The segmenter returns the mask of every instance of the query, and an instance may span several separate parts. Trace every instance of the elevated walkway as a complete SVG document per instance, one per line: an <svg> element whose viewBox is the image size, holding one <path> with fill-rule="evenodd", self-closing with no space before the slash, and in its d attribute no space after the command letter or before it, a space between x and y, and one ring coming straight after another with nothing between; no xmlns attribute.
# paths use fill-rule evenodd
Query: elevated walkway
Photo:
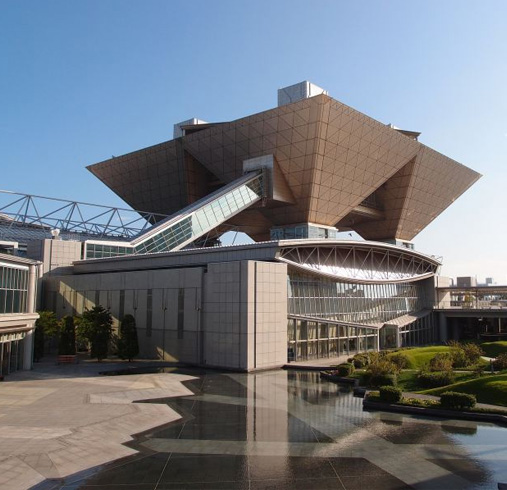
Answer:
<svg viewBox="0 0 507 490"><path fill-rule="evenodd" d="M261 169L246 174L225 186L184 208L177 213L163 220L137 236L132 241L125 243L118 243L103 241L86 241L85 259L109 257L121 255L142 254L176 251L183 248L225 222L248 207L261 200L264 196L264 173Z"/></svg>

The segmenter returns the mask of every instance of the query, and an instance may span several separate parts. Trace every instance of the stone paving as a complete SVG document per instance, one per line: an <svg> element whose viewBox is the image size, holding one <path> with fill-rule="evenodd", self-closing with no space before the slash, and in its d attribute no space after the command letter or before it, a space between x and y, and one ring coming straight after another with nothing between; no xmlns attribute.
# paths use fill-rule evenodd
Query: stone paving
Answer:
<svg viewBox="0 0 507 490"><path fill-rule="evenodd" d="M389 490L413 488L419 490L488 490L507 480L507 429L490 424L448 419L433 419L389 413L363 411L361 399L352 396L350 388L323 381L317 372L275 371L245 374L197 370L179 370L157 374L133 374L126 376L97 376L98 371L113 366L90 363L77 366L38 366L37 371L16 374L0 385L0 475L0 489L67 490L269 490L314 490L330 489L353 490Z"/></svg>
<svg viewBox="0 0 507 490"><path fill-rule="evenodd" d="M83 363L76 365L56 366L52 363L39 363L34 371L13 373L0 383L0 489L5 490L19 490L31 487L47 479L61 478L138 452L124 444L132 439L132 435L180 419L178 414L166 404L136 403L132 401L188 395L192 393L180 383L193 378L185 375L148 374L114 377L97 375L99 371L113 368L114 364Z"/></svg>

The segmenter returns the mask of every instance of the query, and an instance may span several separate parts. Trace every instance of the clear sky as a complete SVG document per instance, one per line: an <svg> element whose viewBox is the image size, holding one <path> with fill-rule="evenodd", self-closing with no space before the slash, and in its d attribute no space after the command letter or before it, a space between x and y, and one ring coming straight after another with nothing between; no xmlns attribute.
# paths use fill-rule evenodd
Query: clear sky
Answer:
<svg viewBox="0 0 507 490"><path fill-rule="evenodd" d="M172 124L195 116L208 121L230 120L276 106L276 89L307 79L328 90L331 96L380 121L422 133L420 141L483 174L483 178L414 239L417 250L444 257L443 275L477 275L480 281L489 275L502 284L507 283L507 2L503 0L348 1L332 0L194 0L190 1L162 0L1 0L0 5L0 189L120 206L125 204L85 169L86 165L173 138Z"/></svg>

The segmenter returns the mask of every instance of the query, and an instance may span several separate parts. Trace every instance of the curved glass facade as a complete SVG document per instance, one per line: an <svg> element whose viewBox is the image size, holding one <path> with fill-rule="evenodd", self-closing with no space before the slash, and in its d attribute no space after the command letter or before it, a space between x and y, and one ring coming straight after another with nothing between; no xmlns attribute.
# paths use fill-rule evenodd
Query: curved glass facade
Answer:
<svg viewBox="0 0 507 490"><path fill-rule="evenodd" d="M314 276L291 273L288 277L288 313L294 315L319 318L347 322L366 324L377 324L385 322L411 312L423 309L427 304L424 288L416 283L366 284L346 283L336 282L329 279Z"/></svg>
<svg viewBox="0 0 507 490"><path fill-rule="evenodd" d="M327 357L352 356L357 353L381 348L392 348L431 342L434 338L435 332L432 315L406 320L401 326L383 324L392 320L403 318L411 313L423 310L428 307L425 287L418 283L364 284L337 282L327 278L291 271L288 276L288 359L296 361Z"/></svg>

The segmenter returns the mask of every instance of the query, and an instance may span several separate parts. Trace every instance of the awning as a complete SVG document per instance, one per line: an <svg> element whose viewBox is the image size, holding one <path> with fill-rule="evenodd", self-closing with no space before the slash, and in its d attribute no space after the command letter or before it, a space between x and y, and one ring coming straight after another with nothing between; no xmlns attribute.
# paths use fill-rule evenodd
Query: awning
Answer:
<svg viewBox="0 0 507 490"><path fill-rule="evenodd" d="M425 317L431 314L433 310L421 310L421 311L408 314L399 317L388 321L384 325L403 327L412 323L417 320Z"/></svg>
<svg viewBox="0 0 507 490"><path fill-rule="evenodd" d="M357 328L364 328L378 330L382 328L384 324L382 323L363 324L351 322L342 321L321 317L304 316L300 315L289 314L288 317L290 319L295 319L308 321L312 321L322 323L326 323Z"/></svg>

